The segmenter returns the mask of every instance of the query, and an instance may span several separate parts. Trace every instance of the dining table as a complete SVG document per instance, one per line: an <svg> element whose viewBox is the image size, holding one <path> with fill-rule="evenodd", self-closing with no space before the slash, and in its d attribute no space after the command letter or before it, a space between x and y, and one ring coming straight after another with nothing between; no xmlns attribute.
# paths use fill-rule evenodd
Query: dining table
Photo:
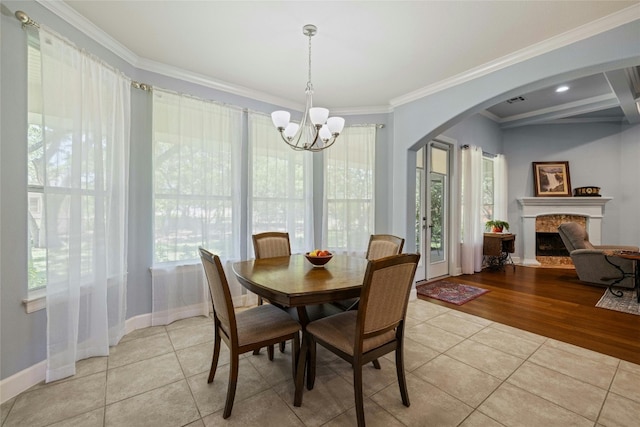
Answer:
<svg viewBox="0 0 640 427"><path fill-rule="evenodd" d="M324 307L332 302L359 297L368 263L367 258L335 254L328 263L320 267L315 266L309 262L303 254L293 254L288 256L247 260L234 263L232 269L238 280L245 288L274 304L295 312L304 332L308 323L318 317L318 307ZM315 376L315 354L306 354L307 362L307 388L312 389Z"/></svg>

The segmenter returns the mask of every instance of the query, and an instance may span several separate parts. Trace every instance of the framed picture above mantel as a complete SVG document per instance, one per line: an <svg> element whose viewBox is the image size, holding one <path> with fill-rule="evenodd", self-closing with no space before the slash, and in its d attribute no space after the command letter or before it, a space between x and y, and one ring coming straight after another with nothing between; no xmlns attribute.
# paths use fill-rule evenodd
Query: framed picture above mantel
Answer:
<svg viewBox="0 0 640 427"><path fill-rule="evenodd" d="M568 161L558 161L554 162L533 162L534 191L535 197L571 197L571 190L569 166Z"/></svg>

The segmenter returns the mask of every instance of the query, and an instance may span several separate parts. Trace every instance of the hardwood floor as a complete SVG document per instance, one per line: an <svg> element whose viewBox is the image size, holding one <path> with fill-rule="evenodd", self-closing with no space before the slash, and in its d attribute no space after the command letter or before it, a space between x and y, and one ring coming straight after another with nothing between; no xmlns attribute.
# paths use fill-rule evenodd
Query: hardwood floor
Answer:
<svg viewBox="0 0 640 427"><path fill-rule="evenodd" d="M484 271L480 273L452 277L450 280L487 289L491 291L476 299L459 306L420 296L418 297L447 307L579 346L634 363L640 364L640 316L595 307L606 288L588 285L579 281L574 269L560 269L506 266L505 271Z"/></svg>

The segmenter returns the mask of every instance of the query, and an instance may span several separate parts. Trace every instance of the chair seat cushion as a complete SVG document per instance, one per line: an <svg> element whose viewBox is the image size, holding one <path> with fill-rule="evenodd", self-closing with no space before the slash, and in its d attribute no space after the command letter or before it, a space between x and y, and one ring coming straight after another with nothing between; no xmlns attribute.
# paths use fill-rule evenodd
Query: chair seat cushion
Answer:
<svg viewBox="0 0 640 427"><path fill-rule="evenodd" d="M355 338L357 315L358 311L348 311L312 322L307 325L307 331L313 335L346 353L353 356L354 352ZM395 331L391 330L374 337L365 339L363 343L363 354L395 339Z"/></svg>
<svg viewBox="0 0 640 427"><path fill-rule="evenodd" d="M238 343L241 347L247 345L289 335L301 330L300 324L296 321L287 313L281 309L269 304L267 304L236 313L236 319L238 334Z"/></svg>

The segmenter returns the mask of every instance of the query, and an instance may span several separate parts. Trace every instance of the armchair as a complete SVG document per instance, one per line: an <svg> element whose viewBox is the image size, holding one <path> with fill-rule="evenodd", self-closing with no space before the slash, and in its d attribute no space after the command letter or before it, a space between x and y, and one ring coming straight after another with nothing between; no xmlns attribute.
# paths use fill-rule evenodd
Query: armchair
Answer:
<svg viewBox="0 0 640 427"><path fill-rule="evenodd" d="M638 251L638 246L606 245L593 246L589 241L588 233L582 226L574 222L562 223L558 228L558 232L568 251L573 262L578 276L581 281L606 286L612 285L628 288L633 288L635 284L633 274L635 266L633 261L613 256L605 257L606 251L625 250Z"/></svg>

